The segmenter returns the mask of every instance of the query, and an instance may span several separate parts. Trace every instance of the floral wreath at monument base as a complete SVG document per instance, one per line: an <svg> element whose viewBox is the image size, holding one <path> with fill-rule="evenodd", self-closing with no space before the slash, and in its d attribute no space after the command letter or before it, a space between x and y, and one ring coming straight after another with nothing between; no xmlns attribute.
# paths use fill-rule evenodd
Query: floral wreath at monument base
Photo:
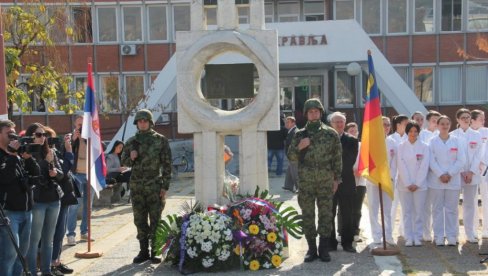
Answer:
<svg viewBox="0 0 488 276"><path fill-rule="evenodd" d="M211 272L228 270L238 268L255 271L263 269L280 267L284 259L288 254L288 234L298 239L302 236L301 217L295 209L290 206L284 207L282 202L275 200L269 194L267 190L260 192L258 187L253 195L238 196L236 200L225 206L209 205L205 211L198 203L192 206L185 202L181 214L170 214L160 221L156 231L155 242L157 254L162 254L164 262L176 265L182 274L186 274L203 271Z"/></svg>

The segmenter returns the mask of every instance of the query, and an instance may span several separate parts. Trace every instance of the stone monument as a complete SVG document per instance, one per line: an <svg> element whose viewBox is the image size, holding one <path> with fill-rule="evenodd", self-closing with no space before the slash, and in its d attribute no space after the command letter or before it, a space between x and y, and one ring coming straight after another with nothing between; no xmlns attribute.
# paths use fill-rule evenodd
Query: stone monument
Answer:
<svg viewBox="0 0 488 276"><path fill-rule="evenodd" d="M245 30L239 28L235 0L218 0L217 11L217 30L207 30L203 0L193 0L191 4L191 30L177 33L176 37L178 125L178 132L183 133L194 133L195 193L196 199L204 204L223 203L224 160L223 159L224 139L225 135L237 135L240 139L239 145L240 189L241 194L253 193L257 185L262 189L268 189L267 154L266 130L279 130L279 103L278 82L279 78L278 53L278 36L276 30L265 30L264 0L250 0L250 27ZM237 53L246 57L252 61L257 69L259 80L259 90L253 101L245 107L237 110L227 111L214 107L204 98L200 85L201 78L205 65L214 58L230 52Z"/></svg>

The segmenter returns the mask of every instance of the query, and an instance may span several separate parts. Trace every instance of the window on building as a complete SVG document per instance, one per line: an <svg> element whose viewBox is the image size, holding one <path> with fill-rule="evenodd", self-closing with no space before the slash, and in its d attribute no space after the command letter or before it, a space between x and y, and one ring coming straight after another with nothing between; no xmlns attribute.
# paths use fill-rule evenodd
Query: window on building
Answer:
<svg viewBox="0 0 488 276"><path fill-rule="evenodd" d="M275 3L266 1L265 4L265 21L266 23L270 23L274 22L274 4Z"/></svg>
<svg viewBox="0 0 488 276"><path fill-rule="evenodd" d="M123 10L123 35L124 33L123 40L126 42L138 42L142 41L143 34L142 33L142 11L141 7L123 7L122 12Z"/></svg>
<svg viewBox="0 0 488 276"><path fill-rule="evenodd" d="M441 31L460 31L462 24L462 0L442 0L441 7L442 20L441 21Z"/></svg>
<svg viewBox="0 0 488 276"><path fill-rule="evenodd" d="M446 103L461 103L461 66L451 66L449 67L441 67L439 74L440 79L439 84L439 100L441 104Z"/></svg>
<svg viewBox="0 0 488 276"><path fill-rule="evenodd" d="M117 33L117 25L118 27L117 20L117 12L115 7L97 7L98 29L98 38L99 42L117 42L118 38Z"/></svg>
<svg viewBox="0 0 488 276"><path fill-rule="evenodd" d="M166 6L158 5L147 6L148 23L148 27L149 41L162 41L167 40L167 23Z"/></svg>
<svg viewBox="0 0 488 276"><path fill-rule="evenodd" d="M335 2L335 18L336 20L355 19L355 1L353 0L338 0L336 1Z"/></svg>
<svg viewBox="0 0 488 276"><path fill-rule="evenodd" d="M175 5L177 6L173 6L173 13L174 27L174 31L189 31L190 29L190 6L188 5Z"/></svg>
<svg viewBox="0 0 488 276"><path fill-rule="evenodd" d="M434 18L435 13L434 10L434 0L415 0L414 17L415 23L415 32L420 33L430 33L434 32L435 21Z"/></svg>
<svg viewBox="0 0 488 276"><path fill-rule="evenodd" d="M468 30L488 30L488 1L484 0L468 0Z"/></svg>
<svg viewBox="0 0 488 276"><path fill-rule="evenodd" d="M101 109L102 112L120 112L120 102L119 81L119 77L116 75L100 75L100 83L99 87L100 87Z"/></svg>
<svg viewBox="0 0 488 276"><path fill-rule="evenodd" d="M48 19L52 22L49 26L49 35L51 39L54 43L67 43L67 38L66 29L68 26L68 20L65 6L52 5L54 6L47 6L47 13Z"/></svg>
<svg viewBox="0 0 488 276"><path fill-rule="evenodd" d="M85 76L73 76L73 80L69 88L70 92L72 95L76 93L84 93L86 89L87 85L87 77ZM84 101L84 97L80 97L74 96L76 97L70 97L69 99L69 103L77 105L79 107L83 108Z"/></svg>
<svg viewBox="0 0 488 276"><path fill-rule="evenodd" d="M296 22L300 20L300 5L298 1L279 1L278 4L278 21L281 22Z"/></svg>
<svg viewBox="0 0 488 276"><path fill-rule="evenodd" d="M362 24L363 28L367 33L372 34L377 34L381 33L381 0L364 0L360 3L362 3Z"/></svg>
<svg viewBox="0 0 488 276"><path fill-rule="evenodd" d="M401 66L403 67L394 67L395 70L405 82L405 83L409 84L408 77L408 67Z"/></svg>
<svg viewBox="0 0 488 276"><path fill-rule="evenodd" d="M305 21L323 21L325 18L325 4L323 0L319 1L304 1L303 5L303 9L304 17Z"/></svg>
<svg viewBox="0 0 488 276"><path fill-rule="evenodd" d="M238 5L237 8L238 16L238 20L239 24L248 24L250 23L249 18L250 20L250 9L249 5Z"/></svg>
<svg viewBox="0 0 488 276"><path fill-rule="evenodd" d="M481 102L488 102L488 97L487 93L488 89L488 65L474 65L472 66L467 66L466 71L466 101L470 103L474 103L478 104Z"/></svg>
<svg viewBox="0 0 488 276"><path fill-rule="evenodd" d="M421 102L426 103L433 103L434 99L434 93L433 95L434 87L434 67L418 67L413 69L413 78L414 92L417 97Z"/></svg>
<svg viewBox="0 0 488 276"><path fill-rule="evenodd" d="M336 76L335 89L336 93L335 100L335 106L352 106L354 102L353 81L354 78L349 75L346 71L336 71Z"/></svg>
<svg viewBox="0 0 488 276"><path fill-rule="evenodd" d="M93 43L92 24L92 20L91 7L80 6L78 7L71 7L72 19L72 26L73 30L72 41L75 43Z"/></svg>
<svg viewBox="0 0 488 276"><path fill-rule="evenodd" d="M217 25L217 6L205 6L205 12L206 24L209 25Z"/></svg>
<svg viewBox="0 0 488 276"><path fill-rule="evenodd" d="M388 0L388 23L387 27L388 29L388 33L407 33L407 0Z"/></svg>
<svg viewBox="0 0 488 276"><path fill-rule="evenodd" d="M126 106L126 110L131 110L136 107L140 100L143 99L145 90L144 83L144 76L142 75L133 75L131 76L125 76L125 81L126 101L127 105Z"/></svg>

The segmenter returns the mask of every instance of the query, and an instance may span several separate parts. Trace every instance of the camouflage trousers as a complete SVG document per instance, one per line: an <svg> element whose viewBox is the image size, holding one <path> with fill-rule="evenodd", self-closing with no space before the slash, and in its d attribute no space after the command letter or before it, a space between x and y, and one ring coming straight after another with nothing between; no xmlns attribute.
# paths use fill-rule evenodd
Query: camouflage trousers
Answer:
<svg viewBox="0 0 488 276"><path fill-rule="evenodd" d="M316 239L317 233L322 237L329 237L333 227L332 223L333 223L332 211L333 196L332 187L333 183L331 179L329 183L313 182L300 179L300 185L298 193L298 202L302 212L302 227L304 235L308 239ZM316 227L315 210L315 206L317 206L318 212L318 227Z"/></svg>
<svg viewBox="0 0 488 276"><path fill-rule="evenodd" d="M161 218L161 215L165 205L165 200L160 198L159 193L152 192L132 191L131 196L132 207L133 209L134 223L137 229L137 239L140 240L148 239L152 241L156 231L157 225Z"/></svg>

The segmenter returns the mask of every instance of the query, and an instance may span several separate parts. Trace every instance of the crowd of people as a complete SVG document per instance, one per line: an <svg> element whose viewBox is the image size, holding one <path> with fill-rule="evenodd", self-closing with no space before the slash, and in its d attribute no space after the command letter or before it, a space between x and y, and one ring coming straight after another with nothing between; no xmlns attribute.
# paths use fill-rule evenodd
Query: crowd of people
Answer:
<svg viewBox="0 0 488 276"><path fill-rule="evenodd" d="M460 108L453 119L432 110L425 115L418 111L410 116L400 114L392 118L382 117L391 179L394 186L394 199L383 192L385 240L384 241L380 221L380 203L378 186L361 177L358 171L358 161L361 144L358 125L354 122L347 123L346 115L338 111L326 116L327 122L323 121L324 108L318 99L310 99L305 102L303 113L308 120L304 128L296 131L293 117L286 117L286 125L291 134L291 141L284 138L289 165L283 189L298 192L298 200L303 216L303 229L309 248L305 258L306 263L320 257L321 261L330 261L329 251L337 250L339 242L345 251L354 253L353 241L361 241L359 224L363 199L367 198L371 228L371 247L379 247L385 242L391 245L396 245L393 235L396 226L399 236L403 237L406 246L420 246L427 241L439 246L455 246L459 241L458 203L462 201L462 214L465 241L471 243L478 243L478 238L488 238L488 223L483 223L481 236L477 234L478 220L478 195L481 194L482 203L488 202L488 192L486 174L488 162L488 149L485 149L488 136L488 128L484 127L485 116L483 111ZM483 222L488 221L488 204L483 204ZM315 205L318 209L318 227L315 223ZM316 235L320 235L319 248L316 244ZM297 167L297 177L292 176ZM337 216L337 228L334 221Z"/></svg>
<svg viewBox="0 0 488 276"><path fill-rule="evenodd" d="M17 135L14 122L7 120L0 120L0 205L1 209L0 224L0 275L21 275L25 269L32 275L38 275L38 270L43 275L57 275L72 274L73 270L61 262L61 254L65 235L68 247L77 245L76 232L78 208L82 208L82 218L80 226L80 241L88 241L88 201L92 205L95 192L92 187L90 200L87 191L87 141L81 137L83 121L83 116L77 116L75 120L75 130L59 138L53 128L34 122ZM167 139L153 131L152 114L147 110L142 110L137 113L135 123L139 130L138 134L128 141L132 144L125 150L123 141L116 141L106 156L106 162L108 171L106 183L127 183L131 180L145 183L137 186L132 193L134 213L138 214L134 218L138 231L138 239L142 240L141 253L134 259L135 263L150 259L154 262L160 261L154 254L154 250L148 253L148 243L154 235L155 226L161 215L164 204L165 192L168 188L171 171L170 161L171 155ZM166 169L163 178L158 177L162 161ZM150 226L143 218L151 217ZM157 162L157 153L161 154L161 162ZM139 177L131 178L133 172ZM151 196L155 188L158 192ZM146 189L149 182L151 189ZM146 204L151 199L151 204Z"/></svg>

